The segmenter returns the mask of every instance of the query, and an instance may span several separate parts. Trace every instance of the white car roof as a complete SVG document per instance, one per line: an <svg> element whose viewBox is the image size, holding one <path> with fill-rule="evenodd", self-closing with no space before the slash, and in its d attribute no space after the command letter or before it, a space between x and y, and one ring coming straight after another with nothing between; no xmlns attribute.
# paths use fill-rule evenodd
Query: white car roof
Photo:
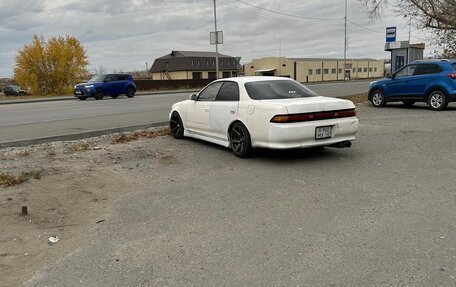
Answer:
<svg viewBox="0 0 456 287"><path fill-rule="evenodd" d="M284 77L266 76L249 76L245 77L240 77L224 78L216 80L218 81L227 81L227 80L236 82L240 84L244 84L249 82L262 81L268 81L283 80L294 81L289 78Z"/></svg>

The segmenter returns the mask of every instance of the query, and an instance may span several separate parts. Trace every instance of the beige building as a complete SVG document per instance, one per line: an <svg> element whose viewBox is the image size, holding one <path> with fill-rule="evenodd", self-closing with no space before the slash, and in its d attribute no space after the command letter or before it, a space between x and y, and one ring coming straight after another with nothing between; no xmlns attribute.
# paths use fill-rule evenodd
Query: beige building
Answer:
<svg viewBox="0 0 456 287"><path fill-rule="evenodd" d="M318 58L305 58L265 57L267 58L255 59L249 63L244 65L244 71L246 76L262 75L269 76L280 76L289 77L301 82L335 81L344 79L344 75L343 71L344 63L344 59ZM346 77L350 79L362 79L383 77L384 73L384 64L383 60L367 59L347 59L346 72Z"/></svg>

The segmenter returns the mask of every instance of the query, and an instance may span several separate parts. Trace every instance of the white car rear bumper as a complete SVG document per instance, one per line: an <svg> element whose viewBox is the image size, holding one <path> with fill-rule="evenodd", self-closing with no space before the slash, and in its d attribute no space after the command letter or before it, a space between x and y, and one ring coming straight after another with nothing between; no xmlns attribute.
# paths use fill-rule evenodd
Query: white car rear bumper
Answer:
<svg viewBox="0 0 456 287"><path fill-rule="evenodd" d="M357 133L359 120L355 117L351 117L347 118L341 118L316 121L289 123L269 123L269 139L266 141L253 141L253 147L261 147L275 149L282 149L301 148L319 146L325 146L346 141L352 141L356 139L355 134ZM322 139L316 139L316 127L331 126L332 134L330 138Z"/></svg>

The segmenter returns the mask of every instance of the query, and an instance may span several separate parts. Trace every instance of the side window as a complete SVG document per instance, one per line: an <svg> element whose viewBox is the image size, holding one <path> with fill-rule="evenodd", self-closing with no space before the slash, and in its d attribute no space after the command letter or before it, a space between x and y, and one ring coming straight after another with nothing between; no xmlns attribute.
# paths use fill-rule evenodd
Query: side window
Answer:
<svg viewBox="0 0 456 287"><path fill-rule="evenodd" d="M214 83L205 88L199 95L197 100L200 101L214 101L220 88L223 84L223 82L218 82Z"/></svg>
<svg viewBox="0 0 456 287"><path fill-rule="evenodd" d="M217 101L239 101L239 91L238 84L234 82L224 82L223 86L220 89L217 95L216 100Z"/></svg>
<svg viewBox="0 0 456 287"><path fill-rule="evenodd" d="M421 64L420 66L419 64L414 72L414 76L415 75L436 74L442 72L443 70L439 65L435 64Z"/></svg>
<svg viewBox="0 0 456 287"><path fill-rule="evenodd" d="M396 78L398 78L410 76L414 75L414 73L416 69L416 65L408 65L398 71L395 75Z"/></svg>

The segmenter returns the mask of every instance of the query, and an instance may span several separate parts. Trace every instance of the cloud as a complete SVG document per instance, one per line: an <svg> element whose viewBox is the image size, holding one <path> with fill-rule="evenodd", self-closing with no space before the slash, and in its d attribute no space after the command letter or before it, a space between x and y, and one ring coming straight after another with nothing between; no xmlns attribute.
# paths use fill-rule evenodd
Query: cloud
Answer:
<svg viewBox="0 0 456 287"><path fill-rule="evenodd" d="M129 71L145 69L145 63L151 66L155 58L168 54L172 50L191 50L212 51L216 49L209 44L209 32L214 30L213 0L112 0L108 1L92 0L45 0L41 1L25 0L2 0L0 4L0 71L0 77L11 76L16 52L32 40L33 35L42 35L47 39L52 36L69 35L77 37L85 48L89 57L91 68L103 66L107 71L118 70ZM224 44L219 46L220 53L242 57L242 64L254 58L279 55L291 57L343 57L344 29L344 1L336 0L313 1L295 0L282 1L276 0L217 0L217 19L218 29L224 31ZM348 0L348 31L349 43L348 58L359 57L386 58L390 55L383 51L385 26L397 26L402 40L407 40L408 25L404 19L387 10L381 20L371 24L358 0ZM251 5L278 12L274 13L252 7ZM412 34L412 40L418 41Z"/></svg>

